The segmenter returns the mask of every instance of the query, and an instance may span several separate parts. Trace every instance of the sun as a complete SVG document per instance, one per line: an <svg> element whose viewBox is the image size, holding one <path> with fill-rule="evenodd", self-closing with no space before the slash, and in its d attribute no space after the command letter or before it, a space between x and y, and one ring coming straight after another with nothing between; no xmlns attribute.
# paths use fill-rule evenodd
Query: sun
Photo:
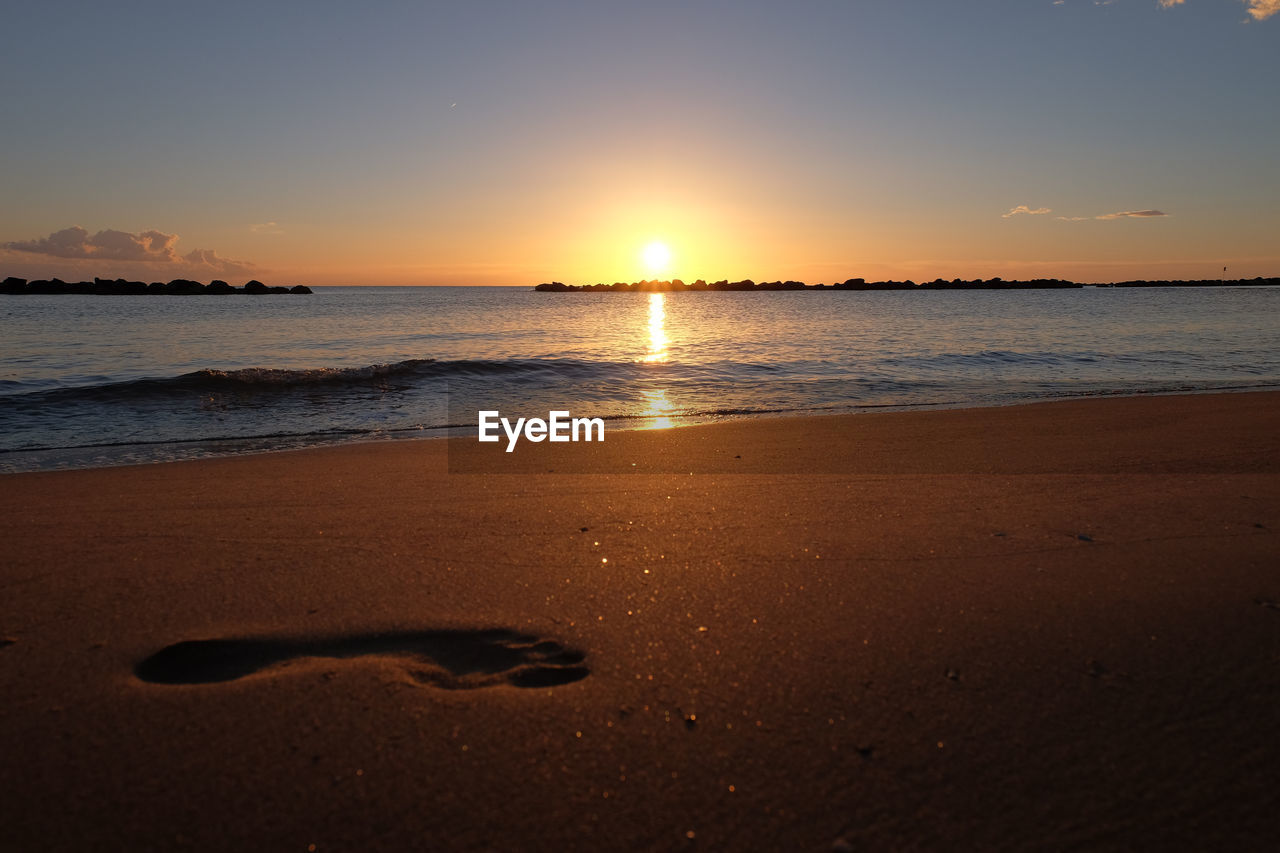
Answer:
<svg viewBox="0 0 1280 853"><path fill-rule="evenodd" d="M664 272L669 268L672 258L672 253L665 243L657 240L646 245L640 254L647 270L655 274Z"/></svg>

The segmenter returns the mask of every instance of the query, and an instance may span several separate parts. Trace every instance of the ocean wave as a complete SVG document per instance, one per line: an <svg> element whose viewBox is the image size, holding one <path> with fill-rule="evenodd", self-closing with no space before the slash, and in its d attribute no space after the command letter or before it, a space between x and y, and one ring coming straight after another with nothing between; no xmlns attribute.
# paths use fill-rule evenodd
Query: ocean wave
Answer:
<svg viewBox="0 0 1280 853"><path fill-rule="evenodd" d="M203 395L287 392L297 390L363 386L382 388L413 384L419 380L481 379L489 377L514 377L542 375L561 377L602 375L604 371L617 365L560 359L483 359L461 360L410 359L401 362L348 367L326 367L301 369L257 367L230 370L204 369L175 376L95 382L79 385L50 388L43 384L7 381L0 388L0 402L43 403L84 401L109 402L199 394Z"/></svg>
<svg viewBox="0 0 1280 853"><path fill-rule="evenodd" d="M1082 364L1103 362L1113 357L1105 353L1089 351L1075 352L1055 352L1045 351L1025 352L1010 350L985 350L976 352L948 352L883 358L882 363L889 365L936 367L956 366L960 367L1032 365L1041 366L1068 364Z"/></svg>
<svg viewBox="0 0 1280 853"><path fill-rule="evenodd" d="M1251 374L1266 371L1269 367L1261 368L1255 363L1232 364L1222 356L1210 356L1190 351L1161 349L1112 352L1088 350L1041 351L985 350L971 352L943 352L883 357L876 363L885 367L933 370L954 368L964 370L978 368L1082 366L1093 365L1103 368L1173 367L1177 368L1202 367L1220 371L1242 369ZM1227 355L1268 359L1268 354L1263 352L1233 351Z"/></svg>

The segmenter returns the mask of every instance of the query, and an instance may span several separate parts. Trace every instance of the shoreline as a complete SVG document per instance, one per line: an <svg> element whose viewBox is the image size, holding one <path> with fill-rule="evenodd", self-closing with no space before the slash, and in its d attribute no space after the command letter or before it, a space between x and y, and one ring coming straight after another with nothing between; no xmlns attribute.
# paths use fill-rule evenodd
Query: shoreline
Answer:
<svg viewBox="0 0 1280 853"><path fill-rule="evenodd" d="M448 442L382 442L186 462L13 475L0 493L0 746L7 840L23 849L403 849L429 838L438 849L807 850L917 848L1264 849L1271 839L1280 750L1269 735L1280 723L1280 392L1063 401L1016 407L741 421L682 430L632 431L592 448L576 472L544 453L502 473L460 473Z"/></svg>
<svg viewBox="0 0 1280 853"><path fill-rule="evenodd" d="M16 474L56 471L77 471L213 459L244 457L367 444L451 440L468 437L471 427L442 427L405 428L374 437L364 434L313 443L304 443L325 434L270 435L135 443L84 445L71 447L20 449L0 452L0 477ZM834 407L830 410L788 410L683 416L607 417L608 433L648 432L723 424L799 418L835 418L905 412L1001 409L1080 401L1260 393L1275 393L1276 385L1264 384L1196 390L1180 389L1137 392L1083 394L1042 399L989 402L978 401L869 404L853 407ZM82 457L116 448L120 451L153 449L179 445L191 446L194 452L189 457L126 459L119 461L97 461L85 464L60 464L57 459ZM2 470L4 461L30 454L54 457L53 461L34 467L17 470ZM267 444L282 440L294 440L286 447L267 446L206 453L203 448L216 444L235 445ZM670 426L651 426L648 421L671 420Z"/></svg>

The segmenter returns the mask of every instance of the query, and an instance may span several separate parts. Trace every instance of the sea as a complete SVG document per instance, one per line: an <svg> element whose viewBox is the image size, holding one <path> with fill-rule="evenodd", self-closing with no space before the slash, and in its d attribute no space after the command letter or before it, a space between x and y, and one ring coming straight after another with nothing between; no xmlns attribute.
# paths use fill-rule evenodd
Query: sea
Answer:
<svg viewBox="0 0 1280 853"><path fill-rule="evenodd" d="M988 406L1082 397L1246 390L1280 387L1280 288L1226 286L1038 290L839 292L540 293L524 287L317 287L312 295L96 296L84 295L0 296L0 472L108 466L346 443L475 433L478 408L531 418L555 410L604 419L609 429L670 427L725 419L898 409Z"/></svg>

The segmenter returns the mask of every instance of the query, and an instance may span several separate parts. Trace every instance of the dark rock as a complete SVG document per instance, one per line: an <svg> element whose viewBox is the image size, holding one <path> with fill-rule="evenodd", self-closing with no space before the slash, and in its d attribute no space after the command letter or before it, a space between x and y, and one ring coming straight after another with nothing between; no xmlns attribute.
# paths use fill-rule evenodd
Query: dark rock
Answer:
<svg viewBox="0 0 1280 853"><path fill-rule="evenodd" d="M289 289L289 292L293 294L311 294L314 292L309 287L302 285L297 285Z"/></svg>
<svg viewBox="0 0 1280 853"><path fill-rule="evenodd" d="M852 278L840 283L833 284L833 289L842 290L859 290L866 289L866 284L865 279L859 278Z"/></svg>
<svg viewBox="0 0 1280 853"><path fill-rule="evenodd" d="M147 293L147 285L142 282L129 281L122 278L110 280L95 278L90 292L99 295L142 295Z"/></svg>
<svg viewBox="0 0 1280 853"><path fill-rule="evenodd" d="M193 295L205 293L205 285L192 280L180 279L175 279L165 284L163 293L173 295Z"/></svg>
<svg viewBox="0 0 1280 853"><path fill-rule="evenodd" d="M232 294L237 292L237 289L226 282L221 280L214 280L206 288L206 293L217 294Z"/></svg>
<svg viewBox="0 0 1280 853"><path fill-rule="evenodd" d="M0 285L0 293L12 295L23 294L27 292L27 279L12 277L7 277Z"/></svg>
<svg viewBox="0 0 1280 853"><path fill-rule="evenodd" d="M545 292L673 292L696 291L778 291L827 289L867 291L972 290L1022 290L1056 288L1083 288L1083 284L1059 279L1005 280L999 278L964 280L957 278L949 280L939 278L919 284L909 279L901 281L890 280L869 282L862 278L852 278L830 285L809 285L793 280L756 283L749 279L733 282L722 280L710 283L700 279L690 284L678 279L668 281L646 280L632 283L618 282L611 284L568 285L560 282L539 284L533 289ZM1220 281L1214 280L1184 281L1131 281L1092 285L1098 287L1210 287L1247 285L1280 286L1280 278L1258 278L1251 280Z"/></svg>
<svg viewBox="0 0 1280 853"><path fill-rule="evenodd" d="M270 289L264 284L257 280L251 280L243 287L243 292L247 294L262 294L269 293Z"/></svg>

